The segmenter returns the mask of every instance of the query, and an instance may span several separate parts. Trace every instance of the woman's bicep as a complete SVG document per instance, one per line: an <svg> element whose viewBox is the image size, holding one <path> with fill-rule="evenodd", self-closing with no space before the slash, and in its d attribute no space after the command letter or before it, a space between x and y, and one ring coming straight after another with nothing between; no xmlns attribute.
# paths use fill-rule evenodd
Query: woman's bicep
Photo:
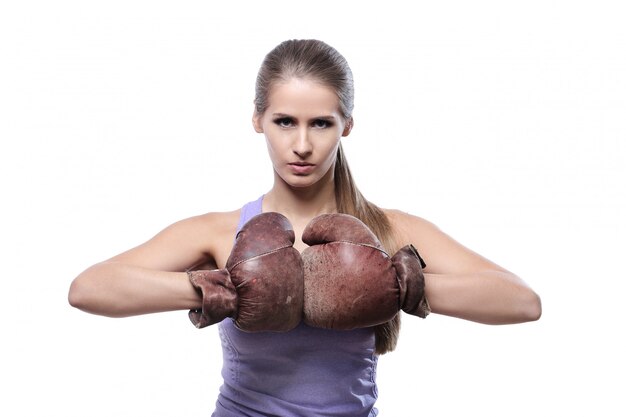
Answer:
<svg viewBox="0 0 626 417"><path fill-rule="evenodd" d="M127 264L149 269L165 271L183 271L196 265L204 263L211 263L213 260L211 240L211 228L206 219L199 217L194 217L177 222L167 227L146 242L106 260L105 262Z"/></svg>
<svg viewBox="0 0 626 417"><path fill-rule="evenodd" d="M450 274L469 273L478 271L491 270L505 271L505 269L465 246L444 232L434 224L424 219L403 212L394 212L392 222L403 245L411 243L415 246L427 265L425 272L440 274Z"/></svg>
<svg viewBox="0 0 626 417"><path fill-rule="evenodd" d="M393 223L398 235L404 244L413 243L426 263L425 273L426 283L426 293L433 312L483 323L497 324L514 323L536 320L541 316L541 303L538 295L517 276L459 243L428 221L403 213L396 213Z"/></svg>

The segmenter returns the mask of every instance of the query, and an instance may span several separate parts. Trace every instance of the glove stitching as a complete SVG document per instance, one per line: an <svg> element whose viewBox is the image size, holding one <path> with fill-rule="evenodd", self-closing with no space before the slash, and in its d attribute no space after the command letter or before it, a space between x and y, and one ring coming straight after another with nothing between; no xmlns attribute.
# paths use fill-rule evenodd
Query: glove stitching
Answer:
<svg viewBox="0 0 626 417"><path fill-rule="evenodd" d="M371 244L354 242L346 240L335 240L337 241L328 242L324 244L331 244L344 243L351 244L353 245L366 247L377 250L382 253L389 257L389 254L383 249Z"/></svg>
<svg viewBox="0 0 626 417"><path fill-rule="evenodd" d="M252 257L241 260L232 265L229 270L233 270L239 265L242 263L255 259L277 252L286 248L291 248L294 246L292 245L284 245L284 246L256 255Z"/></svg>

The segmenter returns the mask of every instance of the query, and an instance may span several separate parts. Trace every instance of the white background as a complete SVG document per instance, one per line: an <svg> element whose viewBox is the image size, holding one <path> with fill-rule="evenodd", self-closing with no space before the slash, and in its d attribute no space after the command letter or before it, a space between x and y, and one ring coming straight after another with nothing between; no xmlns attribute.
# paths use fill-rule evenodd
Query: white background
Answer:
<svg viewBox="0 0 626 417"><path fill-rule="evenodd" d="M70 281L86 267L144 241L175 220L206 212L235 209L270 189L272 176L262 136L255 134L250 123L255 75L264 55L280 41L291 38L319 38L336 47L350 62L356 81L355 129L344 143L354 176L365 195L380 206L398 208L431 220L457 240L521 276L543 298L543 316L539 322L495 327L434 315L425 320L405 316L398 350L380 359L378 375L381 416L483 416L624 415L625 351L622 300L626 191L626 28L618 1L481 1L383 2L20 1L0 5L0 132L2 323L0 375L2 386L1 416L210 416L220 383L221 354L216 329L195 330L182 311L115 320L72 310L66 300Z"/></svg>

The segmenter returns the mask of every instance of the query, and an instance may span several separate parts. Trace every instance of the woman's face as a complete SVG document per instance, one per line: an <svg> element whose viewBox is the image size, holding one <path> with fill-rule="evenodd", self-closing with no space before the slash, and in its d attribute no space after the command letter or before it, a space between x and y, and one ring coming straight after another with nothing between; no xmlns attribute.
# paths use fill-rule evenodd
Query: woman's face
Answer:
<svg viewBox="0 0 626 417"><path fill-rule="evenodd" d="M294 187L305 187L315 184L334 167L340 138L349 134L351 129L351 123L347 123L341 116L339 99L332 89L310 80L297 78L293 78L288 81L275 84L271 89L268 98L268 107L262 115L254 113L253 122L256 132L265 134L269 154L275 171L282 180Z"/></svg>

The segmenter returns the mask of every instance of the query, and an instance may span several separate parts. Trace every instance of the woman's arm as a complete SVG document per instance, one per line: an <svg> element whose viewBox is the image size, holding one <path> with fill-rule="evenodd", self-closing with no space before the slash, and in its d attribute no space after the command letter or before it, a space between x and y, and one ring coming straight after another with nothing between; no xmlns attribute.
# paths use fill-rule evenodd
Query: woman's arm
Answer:
<svg viewBox="0 0 626 417"><path fill-rule="evenodd" d="M541 302L539 296L517 276L465 247L426 220L395 210L387 212L400 247L411 243L417 248L427 265L424 271L426 284L426 296L433 312L488 324L504 324L525 322L539 319L541 315Z"/></svg>
<svg viewBox="0 0 626 417"><path fill-rule="evenodd" d="M216 268L215 259L223 256L223 251L227 250L236 226L236 212L232 213L213 213L184 220L171 225L145 243L110 259L91 266L74 279L70 287L68 299L71 305L86 312L113 317L119 317L175 310L194 309L201 306L201 297L191 284L185 270L200 265Z"/></svg>

